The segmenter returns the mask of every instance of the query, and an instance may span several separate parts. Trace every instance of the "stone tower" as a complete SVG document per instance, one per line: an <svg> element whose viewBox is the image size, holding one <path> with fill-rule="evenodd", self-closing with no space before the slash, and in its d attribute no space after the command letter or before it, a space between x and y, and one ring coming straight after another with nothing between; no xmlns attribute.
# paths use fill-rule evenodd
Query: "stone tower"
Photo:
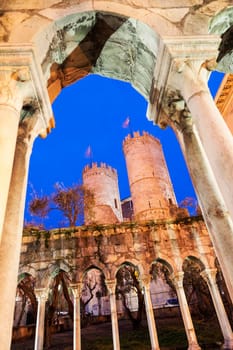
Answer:
<svg viewBox="0 0 233 350"><path fill-rule="evenodd" d="M121 205L118 184L118 180L117 171L104 163L101 163L99 167L96 162L91 164L85 167L83 171L83 184L94 193L95 201L94 207L91 210L91 212L85 213L85 224L89 224L93 222L105 224L111 224L123 221L122 214Z"/></svg>
<svg viewBox="0 0 233 350"><path fill-rule="evenodd" d="M146 132L144 132L141 136L139 132L133 132L133 138L130 134L126 137L123 143L123 148L125 156L129 181L134 210L135 219L140 220L149 220L169 217L171 208L177 208L177 203L173 188L163 153L162 147L159 140Z"/></svg>

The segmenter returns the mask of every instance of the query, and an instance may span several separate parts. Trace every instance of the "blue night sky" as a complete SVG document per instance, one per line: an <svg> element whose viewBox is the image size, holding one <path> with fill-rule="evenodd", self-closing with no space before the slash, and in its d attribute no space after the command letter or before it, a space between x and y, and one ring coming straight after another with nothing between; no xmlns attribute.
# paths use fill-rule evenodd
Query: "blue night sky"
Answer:
<svg viewBox="0 0 233 350"><path fill-rule="evenodd" d="M194 192L181 151L173 131L169 128L162 130L146 119L147 102L129 83L105 78L95 75L91 75L64 89L53 104L53 110L56 122L56 127L46 139L38 138L35 142L30 163L29 182L25 213L26 221L37 221L29 216L27 204L31 197L32 187L40 194L50 194L54 190L53 186L57 182L61 182L68 186L82 181L82 168L91 161L84 156L89 144L92 149L93 156L92 160L99 163L104 162L117 169L121 200L130 195L126 167L122 147L122 142L130 130L121 126L127 117L130 117L132 131L146 131L160 139L174 188L178 203L186 197L196 197ZM210 90L214 96L223 74L212 74L209 81ZM45 222L46 228L65 226L54 213Z"/></svg>

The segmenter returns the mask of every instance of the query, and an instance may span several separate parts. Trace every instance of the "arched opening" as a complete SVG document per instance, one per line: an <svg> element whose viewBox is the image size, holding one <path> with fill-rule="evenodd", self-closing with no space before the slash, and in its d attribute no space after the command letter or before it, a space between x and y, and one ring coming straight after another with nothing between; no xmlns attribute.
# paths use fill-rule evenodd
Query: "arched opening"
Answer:
<svg viewBox="0 0 233 350"><path fill-rule="evenodd" d="M201 273L206 268L202 262L197 258L193 256L189 256L184 260L183 265L184 277L183 281L183 285L187 300L189 308L195 328L200 345L202 342L206 343L213 344L217 342L222 342L222 336L218 321L212 299L210 293L209 288ZM203 332L203 325L205 325L205 332ZM208 323L208 327L206 326Z"/></svg>
<svg viewBox="0 0 233 350"><path fill-rule="evenodd" d="M53 276L50 281L49 289L48 298L46 305L45 320L45 338L44 340L45 346L49 348L53 342L53 334L60 331L69 330L71 327L73 319L73 304L72 299L70 295L69 289L70 279L67 273L63 270L59 268Z"/></svg>
<svg viewBox="0 0 233 350"><path fill-rule="evenodd" d="M158 334L159 340L161 344L164 344L164 346L179 346L179 344L183 344L184 347L187 342L183 321L181 316L180 307L175 287L172 278L173 272L173 268L166 260L162 259L158 259L151 265L151 272L152 278L150 286L151 297L152 301Z"/></svg>
<svg viewBox="0 0 233 350"><path fill-rule="evenodd" d="M80 175L85 163L100 162L110 159L105 162L111 165L117 164L116 168L119 172L119 184L122 199L130 196L124 161L121 150L121 142L127 134L139 130L150 130L157 136L167 141L165 152L170 159L174 159L174 149L178 152L176 157L180 160L183 158L171 129L163 132L146 121L145 115L153 81L153 72L156 62L156 53L158 49L158 36L149 26L135 19L104 13L89 12L87 13L77 14L58 20L50 35L50 43L44 53L45 58L42 65L44 74L48 79L48 90L53 98L59 93L61 89L66 87L62 93L63 97L58 96L54 103L55 116L57 120L57 126L53 134L59 133L59 140L63 139L68 133L70 143L65 147L63 142L60 151L52 155L53 160L58 159L53 169L49 170L51 162L47 159L41 167L46 168L53 178L53 184L57 182L58 174L62 177L65 172L73 175L71 182L80 181ZM182 177L182 186L178 185L182 192L178 198L178 202L185 197L195 197L188 175ZM184 161L178 162L171 161L171 166L176 169L172 172L172 177L177 179L173 182L181 183L179 173L187 171ZM41 153L57 148L52 142L53 135L49 135L48 140L42 140L39 161L42 161ZM127 81L139 92L140 96L126 84L93 75L92 73L111 78ZM130 116L130 124L127 129L120 129L129 112ZM84 153L90 144L93 148L89 159L85 159ZM35 184L39 178L35 176L28 179L38 189L41 184ZM35 152L38 152L35 147L32 157L31 164L38 163ZM112 147L117 134L120 140ZM66 162L72 153L72 164ZM125 109L118 109L114 105L122 105ZM83 106L84 95L89 95ZM100 156L98 151L102 148L104 154ZM69 94L73 94L74 102ZM50 181L50 191L52 191L52 185ZM189 193L184 189L189 188ZM92 113L88 112L92 107ZM85 142L79 142L85 138ZM109 157L114 154L115 158ZM100 108L104 109L103 114ZM135 102L136 97L139 102ZM58 226L63 224L58 222ZM67 102L67 108L64 107ZM58 126L62 123L62 127Z"/></svg>
<svg viewBox="0 0 233 350"><path fill-rule="evenodd" d="M216 277L216 282L222 299L228 318L232 328L233 328L233 307L225 281L220 265L217 259L215 261L215 265L217 270Z"/></svg>
<svg viewBox="0 0 233 350"><path fill-rule="evenodd" d="M84 12L86 13L75 14L58 20L50 33L50 42L48 43L47 51L43 53L44 57L42 67L44 73L48 80L48 91L52 102L61 89L75 82L91 73L98 74L112 78L128 81L149 101L150 93L158 43L158 37L150 27L135 19L102 12ZM50 27L47 32L51 31Z"/></svg>
<svg viewBox="0 0 233 350"><path fill-rule="evenodd" d="M35 284L35 278L31 275L27 273L20 274L19 282L17 288L16 295L16 299L14 319L14 327L17 328L21 326L35 325L36 318L37 306L36 297L34 292Z"/></svg>
<svg viewBox="0 0 233 350"><path fill-rule="evenodd" d="M84 327L91 323L95 323L94 320L98 321L99 317L101 320L101 316L108 315L110 314L109 305L109 301L107 297L107 288L105 282L105 277L102 271L94 266L89 268L84 274L82 282L81 307L81 311L82 327Z"/></svg>
<svg viewBox="0 0 233 350"><path fill-rule="evenodd" d="M101 269L93 265L91 266L84 272L82 280L82 288L80 301L81 325L82 330L81 331L82 346L86 346L87 348L92 347L94 342L96 348L101 348L105 342L107 344L112 344L111 317L110 302L107 287L105 281L105 275Z"/></svg>
<svg viewBox="0 0 233 350"><path fill-rule="evenodd" d="M53 66L53 65L50 66L51 70L49 68L49 74L51 71L50 81L51 85L49 86L52 86L53 82L55 87L59 89L59 85L65 86L65 81L68 81L68 83L72 83L76 78L74 78L77 72L76 71L76 67L72 67L72 57L68 56L66 56L70 58L66 61L66 58L62 57L62 62L65 61L68 63L63 66L58 62L57 65ZM96 59L96 55L93 60L92 58L89 62L85 62L84 66L87 67L87 71L89 72L90 66L91 68L93 62L97 62ZM74 49L71 53L70 55L74 54L74 61L76 61L76 49ZM82 68L81 66L81 72L79 70L78 74L78 78L83 74L82 71L83 66ZM61 46L59 42L59 54L61 53L61 57L62 55L62 50L60 50ZM85 55L84 61L87 57L86 52L84 49L85 54L84 57ZM104 19L103 18L99 18L103 15L101 13L101 15L98 19L102 20ZM86 43L85 39L83 43L85 48ZM78 51L80 51L80 47L79 46ZM86 70L84 69L85 70L84 75L86 74ZM105 21L108 16L103 20ZM104 56L103 58L103 63L104 61ZM79 69L80 67L78 67L78 71ZM149 91L147 88L147 92ZM25 109L24 107L24 111L25 113ZM61 34L62 36L62 33L58 33ZM117 25L118 26L119 22ZM71 47L72 49L72 44ZM59 37L58 40L59 41Z"/></svg>
<svg viewBox="0 0 233 350"><path fill-rule="evenodd" d="M149 343L149 337L146 319L145 314L144 297L144 293L140 278L139 268L130 262L125 261L119 268L116 274L116 296L118 303L118 314L120 335L121 343L133 347L133 346L137 347L140 343L147 344ZM132 343L131 337L135 337L135 339Z"/></svg>
<svg viewBox="0 0 233 350"><path fill-rule="evenodd" d="M179 145L173 132L170 128L163 130L149 122L145 117L147 101L127 83L93 75L89 76L64 89L54 102L53 107L57 119L56 127L46 139L38 138L35 142L30 164L29 181L38 193L48 194L55 192L53 187L56 182L63 182L67 187L81 181L82 172L85 166L93 162L104 163L111 166L117 170L119 187L121 200L127 199L130 195L125 159L122 150L122 142L127 135L135 131L146 131L161 141L164 153L178 203L187 197L196 198ZM45 226L51 229L54 222L57 227L65 225L63 217L56 217L54 209L48 216L57 218L50 224L45 217ZM121 126L129 115L131 124L126 128ZM48 175L38 178L38 167ZM26 221L37 220L26 212ZM31 197L32 190L29 184L27 204ZM92 153L89 157L85 155L90 144ZM89 95L91 96L91 103L87 100Z"/></svg>
<svg viewBox="0 0 233 350"><path fill-rule="evenodd" d="M169 277L172 273L172 267L165 261L160 259L152 264L151 268L151 272L152 278L150 290L151 290L151 297L154 308L162 308L165 306L169 307L173 305L176 306L178 305L176 294L172 285Z"/></svg>

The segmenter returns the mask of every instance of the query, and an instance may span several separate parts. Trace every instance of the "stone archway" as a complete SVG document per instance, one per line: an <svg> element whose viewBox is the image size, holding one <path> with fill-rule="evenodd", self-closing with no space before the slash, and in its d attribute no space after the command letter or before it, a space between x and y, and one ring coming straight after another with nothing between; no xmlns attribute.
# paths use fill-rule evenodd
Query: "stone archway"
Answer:
<svg viewBox="0 0 233 350"><path fill-rule="evenodd" d="M7 26L3 30L3 42L0 55L1 67L1 86L3 87L1 95L1 129L5 133L0 135L1 144L0 157L1 168L0 185L1 194L0 231L2 235L0 258L2 271L0 275L3 279L10 261L14 261L16 267L12 273L6 295L11 289L13 297L16 285L16 273L20 244L20 240L29 155L34 137L41 133L46 134L54 124L51 118L51 108L46 89L47 80L50 75L49 64L43 68L43 63L52 40L59 18L64 17L68 23L74 13L93 11L100 13L106 11L122 16L135 18L130 24L138 20L147 24L161 36L153 55L157 58L155 68L151 64L149 79L145 89L149 102L148 117L163 126L170 122L176 130L190 169L210 233L231 294L233 297L233 284L231 278L233 235L232 219L227 212L233 213L232 200L233 193L230 185L233 171L232 137L219 119L219 114L213 104L206 86L205 69L210 70L217 51L218 36L206 36L208 19L213 17L214 7L210 10L204 6L196 7L189 1L187 9L180 11L180 4L176 13L170 8L165 10L161 4L155 5L150 2L143 5L141 0L135 5L129 5L128 0L121 4L108 1L103 4L97 0L91 4L85 1L75 6L68 5L64 2L57 3L51 0L48 8L44 8L43 1L36 4L27 1L27 8L22 10L20 3L4 3L2 19ZM62 69L55 67L52 71L53 82L59 86L61 79L56 79ZM204 14L200 31L200 10ZM59 53L63 53L62 40L59 44ZM171 19L175 14L178 22L174 24ZM195 173L194 165L200 170L200 174ZM10 334L8 322L5 334ZM225 6L221 3L217 10L221 10ZM6 296L0 298L4 305ZM18 232L17 241L13 232ZM10 347L8 338L5 347ZM191 23L198 23L192 29ZM204 117L201 118L203 105ZM44 37L38 33L47 33ZM90 62L96 62L96 56ZM120 19L117 26L124 21ZM109 19L115 16L106 15ZM19 246L15 248L15 240ZM170 34L171 38L164 38ZM204 174L204 181L200 180ZM66 56L61 60L64 63ZM88 69L92 66L87 64ZM208 142L214 140L213 144Z"/></svg>
<svg viewBox="0 0 233 350"><path fill-rule="evenodd" d="M132 18L127 18L110 14L98 12L89 12L73 16L72 20L67 24L65 18L57 23L58 28L54 34L47 52L42 64L43 73L48 77L48 90L51 99L54 99L59 90L69 85L91 73L98 74L112 78L128 81L148 100L150 94L153 74L158 47L158 37L150 27Z"/></svg>
<svg viewBox="0 0 233 350"><path fill-rule="evenodd" d="M216 277L217 269L209 267L207 261L201 260L194 256L190 255L183 261L184 279L184 287L189 307L193 304L192 309L192 314L197 313L197 318L201 316L204 320L211 319L216 315L224 340L223 349L233 349L233 339L231 326L225 309L223 303L216 281Z"/></svg>

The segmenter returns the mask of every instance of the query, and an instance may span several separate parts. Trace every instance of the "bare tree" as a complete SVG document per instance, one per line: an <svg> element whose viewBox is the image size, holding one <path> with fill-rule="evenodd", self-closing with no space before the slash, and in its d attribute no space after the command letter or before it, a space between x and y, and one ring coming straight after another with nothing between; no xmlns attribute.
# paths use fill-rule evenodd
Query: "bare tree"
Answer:
<svg viewBox="0 0 233 350"><path fill-rule="evenodd" d="M80 300L81 316L81 325L82 327L86 327L89 323L90 319L90 314L88 313L86 313L86 307L93 298L94 298L95 294L95 290L97 286L97 281L95 280L93 285L92 281L88 280L89 281L84 282L84 287L82 291L83 294L87 295L87 298L83 298L83 295Z"/></svg>
<svg viewBox="0 0 233 350"><path fill-rule="evenodd" d="M68 309L68 313L72 321L73 319L73 304L70 297L68 289L69 280L65 272L60 270L58 274L54 277L53 283L51 287L51 293L48 301L46 306L45 325L45 348L49 348L51 344L51 340L52 328L54 324L59 324L59 316L56 311L59 310L59 299L61 298L61 294L63 295L67 304Z"/></svg>
<svg viewBox="0 0 233 350"><path fill-rule="evenodd" d="M55 186L55 192L50 195L38 195L34 190L32 194L33 198L29 203L29 210L32 215L38 216L43 219L48 216L49 212L53 210L57 210L61 211L63 215L67 220L70 227L72 227L76 225L78 221L83 223L84 219L84 210L90 213L92 212L91 209L94 204L94 196L92 192L83 185L79 184L75 184L69 187L66 187L62 184L56 182Z"/></svg>
<svg viewBox="0 0 233 350"><path fill-rule="evenodd" d="M24 315L27 304L30 304L31 308L27 312L26 324L34 323L36 319L37 305L36 297L34 291L35 280L32 276L28 275L25 275L25 276L19 283L17 287L17 294L21 295L22 300L22 304L20 313L17 322L16 326L20 326L21 321L23 316Z"/></svg>
<svg viewBox="0 0 233 350"><path fill-rule="evenodd" d="M179 205L181 208L185 208L189 210L189 212L193 215L201 215L201 212L197 199L196 199L192 197L185 197L179 204Z"/></svg>
<svg viewBox="0 0 233 350"><path fill-rule="evenodd" d="M183 264L184 276L183 283L188 303L193 306L193 308L200 318L207 320L211 318L215 315L214 307L212 301L207 284L201 276L200 273L202 271L202 267L198 263L191 259L186 259Z"/></svg>
<svg viewBox="0 0 233 350"><path fill-rule="evenodd" d="M132 324L133 329L138 329L141 325L143 309L144 309L144 299L139 279L139 275L138 271L136 267L132 265L127 263L122 266L118 271L117 276L116 274L117 281L116 294L120 295L122 299L123 304L127 314ZM136 312L132 312L132 311L128 303L128 299L129 293L136 293L138 306Z"/></svg>

